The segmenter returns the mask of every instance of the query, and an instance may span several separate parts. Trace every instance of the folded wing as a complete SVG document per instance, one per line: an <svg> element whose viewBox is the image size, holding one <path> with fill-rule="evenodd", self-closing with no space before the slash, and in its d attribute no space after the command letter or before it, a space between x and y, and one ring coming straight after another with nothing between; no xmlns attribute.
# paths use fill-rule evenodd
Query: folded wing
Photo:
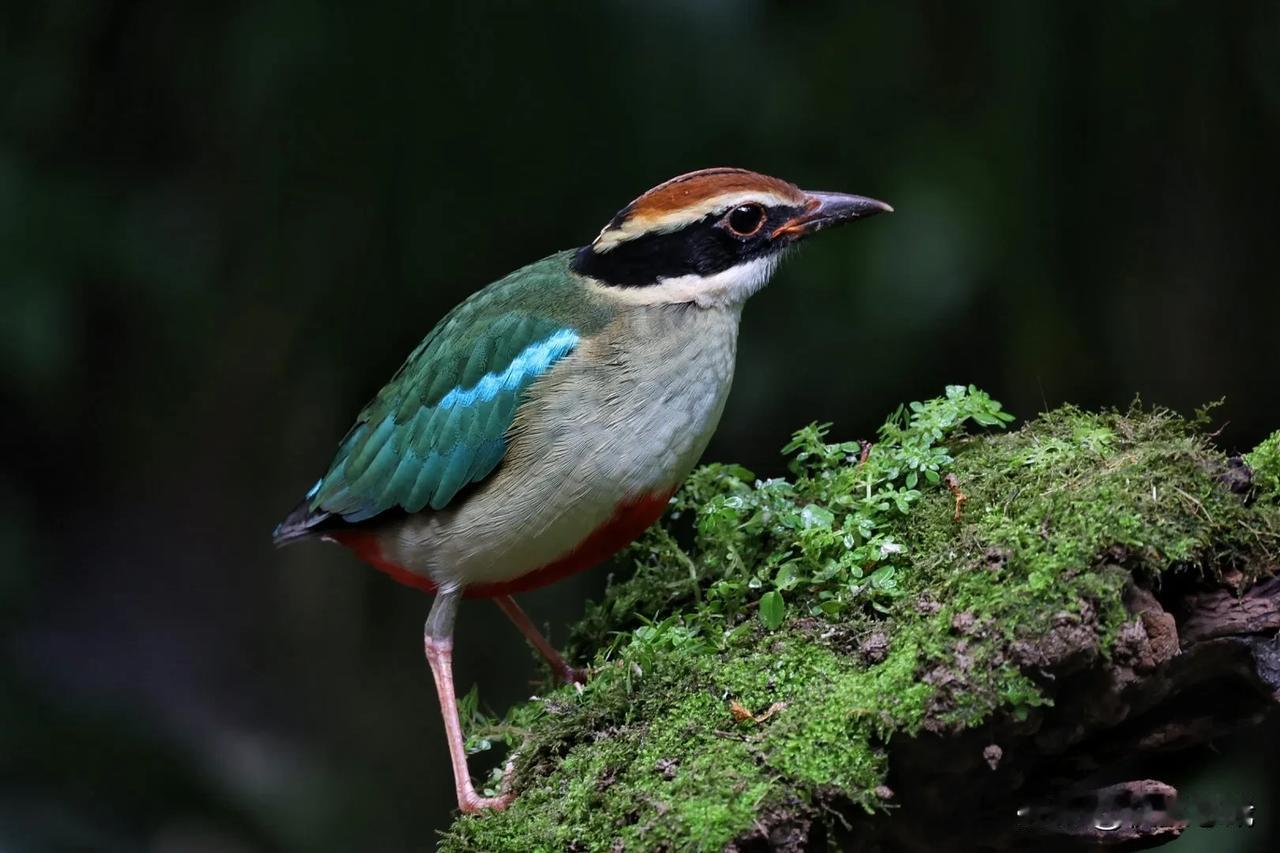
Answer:
<svg viewBox="0 0 1280 853"><path fill-rule="evenodd" d="M564 321L517 309L468 316L465 310L450 316L416 349L394 377L362 411L341 444L329 468L300 505L274 532L277 545L306 535L322 524L361 523L395 508L411 513L445 508L465 486L482 481L496 469L506 453L508 433L518 407L530 385L578 347L581 332Z"/></svg>

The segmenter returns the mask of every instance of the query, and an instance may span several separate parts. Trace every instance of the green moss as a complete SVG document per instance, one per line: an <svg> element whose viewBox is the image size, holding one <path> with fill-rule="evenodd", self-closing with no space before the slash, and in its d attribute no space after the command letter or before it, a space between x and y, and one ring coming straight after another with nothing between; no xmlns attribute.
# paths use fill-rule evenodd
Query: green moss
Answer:
<svg viewBox="0 0 1280 853"><path fill-rule="evenodd" d="M1008 417L975 388L950 388L946 397L913 406L891 418L868 453L860 443L827 443L822 427L802 429L791 446L793 479L761 482L734 466L706 466L691 476L667 522L631 549L637 572L590 609L574 635L579 656L594 659L593 678L581 695L566 687L516 709L477 736L510 740L517 748L517 801L507 812L462 818L447 833L443 847L455 850L716 849L749 829L768 806L831 795L875 810L893 738L974 725L996 714L1023 715L1049 700L1034 676L1062 647L1105 655L1126 617L1121 590L1135 576L1156 584L1166 571L1256 570L1280 554L1280 502L1246 504L1221 483L1228 461L1188 422L1163 411L1092 414L1065 407L1008 434L965 435L965 423L999 427ZM1248 458L1261 491L1279 456L1275 436ZM783 599L782 613L760 613L765 594Z"/></svg>
<svg viewBox="0 0 1280 853"><path fill-rule="evenodd" d="M1252 470L1253 481L1261 498L1273 502L1280 502L1280 429L1272 434L1250 453L1245 456L1245 460Z"/></svg>

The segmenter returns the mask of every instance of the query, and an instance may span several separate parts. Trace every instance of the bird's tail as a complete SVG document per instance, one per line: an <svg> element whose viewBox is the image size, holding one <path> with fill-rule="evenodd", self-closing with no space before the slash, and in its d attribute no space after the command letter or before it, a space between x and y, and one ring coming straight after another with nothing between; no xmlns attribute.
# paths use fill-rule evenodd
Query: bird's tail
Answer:
<svg viewBox="0 0 1280 853"><path fill-rule="evenodd" d="M308 538L316 533L315 528L320 525L331 517L331 513L311 509L309 499L304 498L273 531L272 538L273 544L280 547Z"/></svg>

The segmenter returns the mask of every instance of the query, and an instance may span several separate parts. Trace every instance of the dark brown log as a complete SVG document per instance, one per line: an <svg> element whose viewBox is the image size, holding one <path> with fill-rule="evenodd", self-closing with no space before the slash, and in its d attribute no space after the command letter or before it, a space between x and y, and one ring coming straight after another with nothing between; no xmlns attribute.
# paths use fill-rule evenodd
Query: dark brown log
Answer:
<svg viewBox="0 0 1280 853"><path fill-rule="evenodd" d="M1280 581L1274 569L1247 589L1238 575L1162 591L1131 584L1124 601L1134 620L1125 626L1109 659L1099 654L1094 634L1065 619L1038 643L1021 650L1024 665L1041 666L1045 688L1055 703L1021 720L1006 717L972 730L928 734L891 743L890 814L855 822L843 842L848 848L905 851L970 850L1134 850L1155 847L1177 838L1190 823L1203 819L1181 803L1174 787L1155 779L1116 780L1116 774L1142 756L1186 749L1260 722L1280 701ZM1251 807L1243 806L1235 814L1212 817L1251 825Z"/></svg>

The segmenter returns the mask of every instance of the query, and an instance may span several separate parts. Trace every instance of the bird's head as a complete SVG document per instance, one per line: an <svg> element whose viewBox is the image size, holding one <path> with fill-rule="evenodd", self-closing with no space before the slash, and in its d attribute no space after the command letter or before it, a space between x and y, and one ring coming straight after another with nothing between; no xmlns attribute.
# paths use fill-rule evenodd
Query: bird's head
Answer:
<svg viewBox="0 0 1280 853"><path fill-rule="evenodd" d="M893 210L889 205L873 199L849 194L804 191L786 181L741 169L717 168L683 174L651 189L619 211L592 243L578 250L572 262L573 270L631 303L653 304L693 302L702 305L738 304L765 285L785 252L803 238L831 226Z"/></svg>

